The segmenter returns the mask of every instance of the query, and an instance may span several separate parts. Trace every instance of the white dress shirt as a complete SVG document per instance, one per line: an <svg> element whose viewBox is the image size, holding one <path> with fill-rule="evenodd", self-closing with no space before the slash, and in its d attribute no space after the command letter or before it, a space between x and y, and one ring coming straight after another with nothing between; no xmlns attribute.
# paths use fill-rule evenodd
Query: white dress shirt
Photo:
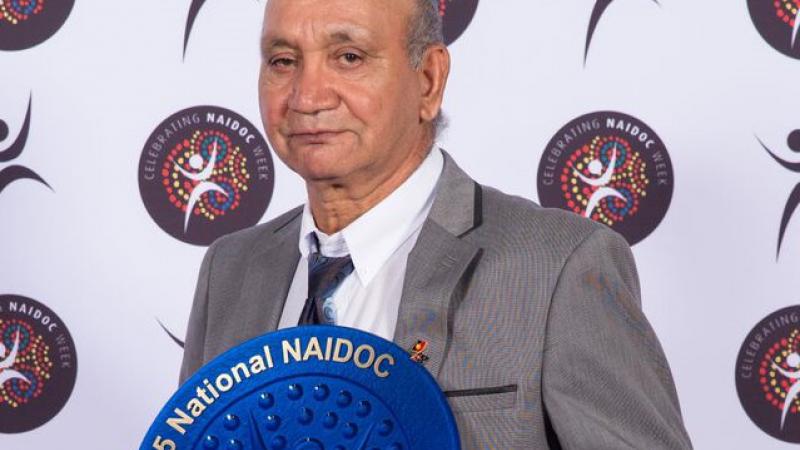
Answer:
<svg viewBox="0 0 800 450"><path fill-rule="evenodd" d="M413 247L433 202L436 186L443 169L444 159L440 149L434 147L427 157L409 178L391 194L344 229L332 235L327 235L316 228L308 203L304 208L299 239L300 259L287 298L279 325L280 329L296 326L308 295L308 256L316 247L312 234L316 233L322 256L338 257L350 254L354 265L354 272L344 280L330 299L336 311L336 324L363 330L391 340L395 331L408 255Z"/></svg>

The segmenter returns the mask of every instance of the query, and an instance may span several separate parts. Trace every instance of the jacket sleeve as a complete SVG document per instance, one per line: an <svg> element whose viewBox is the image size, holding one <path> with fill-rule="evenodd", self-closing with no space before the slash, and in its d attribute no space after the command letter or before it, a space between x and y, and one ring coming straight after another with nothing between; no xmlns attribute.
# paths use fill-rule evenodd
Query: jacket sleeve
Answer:
<svg viewBox="0 0 800 450"><path fill-rule="evenodd" d="M691 449L691 443L684 427L673 379L661 345L641 309L639 281L630 248L622 236L604 228L595 231L581 243L565 263L554 291L549 312L543 361L542 386L545 409L561 447L565 449Z"/></svg>
<svg viewBox="0 0 800 450"><path fill-rule="evenodd" d="M187 328L182 365L180 371L179 382L180 386L204 364L204 352L207 323L208 299L209 283L214 254L218 243L214 242L207 251L202 262L199 274L192 307Z"/></svg>

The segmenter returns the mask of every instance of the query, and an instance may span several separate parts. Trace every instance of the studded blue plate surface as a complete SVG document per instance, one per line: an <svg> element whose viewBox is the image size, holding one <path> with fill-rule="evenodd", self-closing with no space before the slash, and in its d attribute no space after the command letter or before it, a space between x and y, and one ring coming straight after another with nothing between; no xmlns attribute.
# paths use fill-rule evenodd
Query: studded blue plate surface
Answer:
<svg viewBox="0 0 800 450"><path fill-rule="evenodd" d="M308 326L274 332L247 342L223 354L201 369L180 388L163 409L148 432L140 449L182 450L186 449L209 450L458 450L460 446L456 424L446 399L433 378L420 364L411 360L408 353L393 343L368 333L346 327Z"/></svg>

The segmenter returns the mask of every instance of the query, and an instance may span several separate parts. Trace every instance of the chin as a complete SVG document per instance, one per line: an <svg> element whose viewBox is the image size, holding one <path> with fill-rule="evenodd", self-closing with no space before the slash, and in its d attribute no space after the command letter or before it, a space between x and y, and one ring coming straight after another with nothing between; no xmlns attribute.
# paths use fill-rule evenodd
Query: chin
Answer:
<svg viewBox="0 0 800 450"><path fill-rule="evenodd" d="M302 177L308 181L325 181L339 179L347 175L351 170L349 171L351 152L341 148L321 146L305 146L296 153L299 157L299 166L297 171Z"/></svg>
<svg viewBox="0 0 800 450"><path fill-rule="evenodd" d="M305 166L299 174L307 182L323 182L335 184L339 184L344 182L344 180L350 172L346 167L336 166Z"/></svg>

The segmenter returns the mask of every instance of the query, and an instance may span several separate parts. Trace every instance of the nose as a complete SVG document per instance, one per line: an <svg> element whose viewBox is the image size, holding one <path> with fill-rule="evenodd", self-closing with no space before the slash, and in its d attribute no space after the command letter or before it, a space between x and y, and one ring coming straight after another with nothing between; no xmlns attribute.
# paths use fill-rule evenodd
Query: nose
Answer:
<svg viewBox="0 0 800 450"><path fill-rule="evenodd" d="M335 92L331 75L326 71L324 62L307 58L300 66L295 77L289 102L289 109L302 114L314 115L320 112L334 109L338 106L339 100Z"/></svg>

